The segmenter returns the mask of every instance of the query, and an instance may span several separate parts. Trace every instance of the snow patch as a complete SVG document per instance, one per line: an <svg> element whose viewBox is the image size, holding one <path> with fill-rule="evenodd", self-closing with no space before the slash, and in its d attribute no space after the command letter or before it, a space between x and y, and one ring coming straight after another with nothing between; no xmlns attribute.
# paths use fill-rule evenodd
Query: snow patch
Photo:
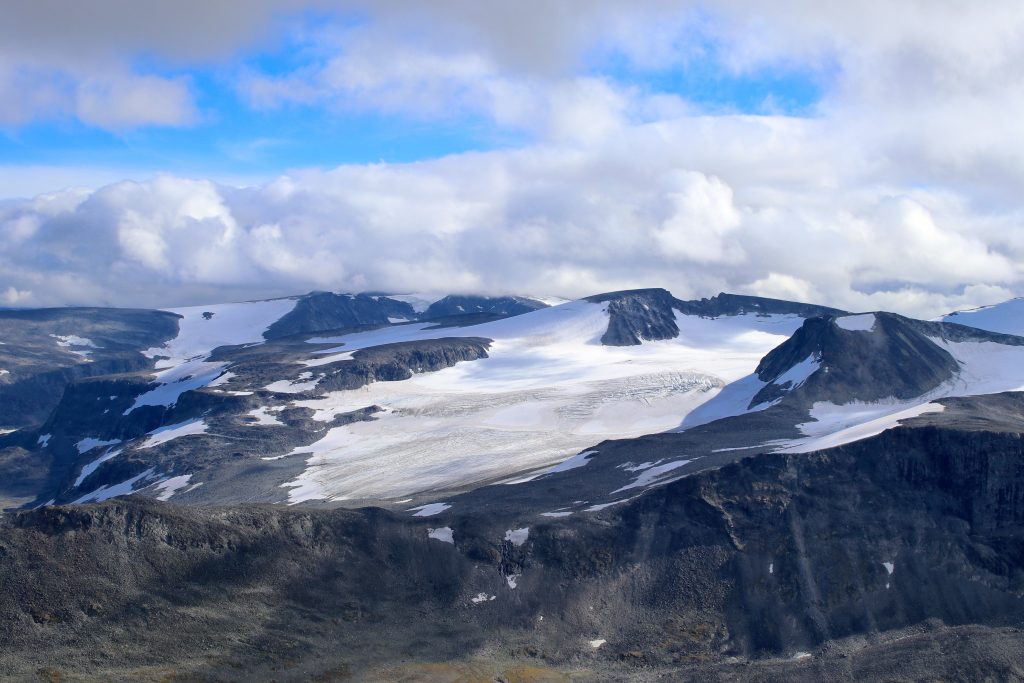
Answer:
<svg viewBox="0 0 1024 683"><path fill-rule="evenodd" d="M883 567L884 566L887 571L888 575L892 575L894 571L894 563L892 562L882 562Z"/></svg>
<svg viewBox="0 0 1024 683"><path fill-rule="evenodd" d="M432 503L412 508L407 510L407 512L417 511L412 515L415 517L425 517L439 514L452 507L450 503Z"/></svg>
<svg viewBox="0 0 1024 683"><path fill-rule="evenodd" d="M171 309L165 309L180 316L178 336L159 347L151 348L143 353L149 357L166 357L157 363L158 368L165 368L199 356L207 356L215 349L222 346L230 346L263 342L263 333L275 322L293 310L299 299L279 299L267 301L222 304Z"/></svg>
<svg viewBox="0 0 1024 683"><path fill-rule="evenodd" d="M554 511L552 512L545 512L540 514L545 517L558 518L570 516L574 513L571 511Z"/></svg>
<svg viewBox="0 0 1024 683"><path fill-rule="evenodd" d="M852 315L835 318L834 322L840 328L847 331L859 331L870 332L875 326L877 319L875 313L868 313L866 314Z"/></svg>
<svg viewBox="0 0 1024 683"><path fill-rule="evenodd" d="M584 509L584 512L597 512L611 507L634 499L636 497L630 497L606 503L592 505Z"/></svg>
<svg viewBox="0 0 1024 683"><path fill-rule="evenodd" d="M605 645L607 641L604 639L595 639L589 641L590 648L597 649Z"/></svg>
<svg viewBox="0 0 1024 683"><path fill-rule="evenodd" d="M590 457L599 453L595 450L589 450L578 454L546 470L544 474L549 474L567 471L585 466L589 461Z"/></svg>
<svg viewBox="0 0 1024 683"><path fill-rule="evenodd" d="M454 541L453 530L449 527L440 527L442 528L428 529L428 537L432 539L447 543L454 545Z"/></svg>
<svg viewBox="0 0 1024 683"><path fill-rule="evenodd" d="M529 527L525 527L513 530L507 530L505 533L505 540L510 542L517 547L522 546L527 541L529 533Z"/></svg>
<svg viewBox="0 0 1024 683"><path fill-rule="evenodd" d="M284 426L285 423L280 420L278 416L270 414L273 412L278 412L284 409L282 406L277 407L267 406L261 406L247 413L247 416L256 418L256 422L247 422L246 424L258 426Z"/></svg>
<svg viewBox="0 0 1024 683"><path fill-rule="evenodd" d="M489 595L485 593L481 592L471 599L474 604L478 604L483 602L492 601L496 599L497 595Z"/></svg>
<svg viewBox="0 0 1024 683"><path fill-rule="evenodd" d="M187 474L169 478L159 482L155 485L160 494L156 496L158 500L165 501L169 500L175 493L187 486L192 475Z"/></svg>
<svg viewBox="0 0 1024 683"><path fill-rule="evenodd" d="M75 444L80 455L97 447L115 445L121 443L121 439L103 440L90 437L81 440Z"/></svg>
<svg viewBox="0 0 1024 683"><path fill-rule="evenodd" d="M135 476L118 484L109 486L105 485L73 501L73 504L80 504L90 502L99 502L116 497L130 494L133 492L135 484L144 479L149 478L154 474L154 469L150 468Z"/></svg>
<svg viewBox="0 0 1024 683"><path fill-rule="evenodd" d="M772 380L772 384L783 386L789 384L789 390L792 391L800 386L812 375L820 369L820 360L814 354L810 354L807 358L793 366L789 370Z"/></svg>
<svg viewBox="0 0 1024 683"><path fill-rule="evenodd" d="M85 465L82 469L73 486L76 488L103 463L119 455L123 451L120 449L115 450L109 450L97 459Z"/></svg>
<svg viewBox="0 0 1024 683"><path fill-rule="evenodd" d="M298 363L306 367L317 367L337 362L352 360L353 351L346 351L344 352L332 353L326 356L310 359L297 361Z"/></svg>
<svg viewBox="0 0 1024 683"><path fill-rule="evenodd" d="M406 303L410 305L416 313L422 313L426 311L431 304L441 299L443 296L430 294L417 293L413 294L387 295L387 298Z"/></svg>
<svg viewBox="0 0 1024 683"><path fill-rule="evenodd" d="M643 471L641 475L633 482L611 492L611 495L627 490L640 487L645 487L651 485L665 474L671 471L690 463L694 459L686 459L675 461L649 468Z"/></svg>
<svg viewBox="0 0 1024 683"><path fill-rule="evenodd" d="M50 334L51 337L57 340L56 342L59 347L67 348L69 352L76 354L84 358L88 359L91 351L85 349L95 349L102 348L95 344L92 340L74 335L62 335Z"/></svg>
<svg viewBox="0 0 1024 683"><path fill-rule="evenodd" d="M835 447L874 436L899 425L901 421L927 414L942 412L945 406L937 403L924 403L907 407L905 403L901 404L882 403L876 404L853 403L840 406L825 402L818 402L812 407L811 416L815 421L797 425L799 429L811 438L792 440L776 448L777 452L803 453ZM880 417L869 419L864 417L881 413Z"/></svg>
<svg viewBox="0 0 1024 683"><path fill-rule="evenodd" d="M206 433L207 426L204 420L200 419L195 419L183 422L158 428L148 433L148 437L144 443L137 448L144 449L154 447L184 436Z"/></svg>
<svg viewBox="0 0 1024 683"><path fill-rule="evenodd" d="M43 448L47 447L49 442L52 437L52 434L45 434L39 436L37 440L37 445Z"/></svg>
<svg viewBox="0 0 1024 683"><path fill-rule="evenodd" d="M278 380L266 386L266 390L278 393L294 394L308 391L316 387L322 376L313 377L313 373L307 371L299 374L295 380Z"/></svg>
<svg viewBox="0 0 1024 683"><path fill-rule="evenodd" d="M159 371L156 375L157 386L137 397L132 405L122 414L127 415L139 407L150 405L172 407L183 393L207 386L223 375L224 362L207 362L201 359L192 359Z"/></svg>
<svg viewBox="0 0 1024 683"><path fill-rule="evenodd" d="M156 380L161 385L137 398L125 415L144 405L174 405L182 393L204 387L221 378L225 364L206 362L209 356L217 347L259 343L264 341L262 334L268 327L296 307L297 299L279 299L268 301L188 307L167 310L180 316L178 334L162 346L148 349L142 353L151 358L158 358ZM223 378L222 384L230 378Z"/></svg>

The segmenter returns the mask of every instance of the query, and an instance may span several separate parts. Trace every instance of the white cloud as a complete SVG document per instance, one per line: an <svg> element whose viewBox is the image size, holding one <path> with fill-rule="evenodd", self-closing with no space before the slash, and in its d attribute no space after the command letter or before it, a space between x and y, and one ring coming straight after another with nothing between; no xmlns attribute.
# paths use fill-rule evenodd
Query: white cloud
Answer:
<svg viewBox="0 0 1024 683"><path fill-rule="evenodd" d="M18 236L0 258L0 289L31 292L24 304L109 303L150 306L291 293L315 288L550 293L577 296L630 286L666 286L682 297L710 295L721 289L811 299L852 309L890 308L928 316L1014 291L1023 277L1024 243L992 244L987 235L1013 230L1019 218L1013 213L978 212L959 196L917 188L896 194L891 187L824 182L815 171L830 147L819 143L817 123L718 117L625 127L614 138L584 145L545 144L519 150L471 153L411 164L379 164L297 172L264 185L242 188L166 176L142 183L117 183L92 192L62 193L0 204L0 234ZM721 144L755 130L754 140L771 131L772 143L750 146ZM776 148L786 149L794 164L776 165ZM714 165L705 156L716 150Z"/></svg>
<svg viewBox="0 0 1024 683"><path fill-rule="evenodd" d="M0 125L18 126L37 120L75 118L89 126L116 131L147 125L180 126L195 123L199 118L188 78L133 74L119 69L48 68L35 65L4 65L0 60Z"/></svg>
<svg viewBox="0 0 1024 683"><path fill-rule="evenodd" d="M78 119L87 124L102 128L115 130L145 125L180 126L196 122L198 115L187 80L183 78L166 78L130 75L104 78L88 78L77 85L75 93L75 109Z"/></svg>
<svg viewBox="0 0 1024 683"><path fill-rule="evenodd" d="M926 315L1023 292L1024 214L1019 195L1024 173L1024 5L1014 1L821 3L813 0L625 3L526 0L509 6L463 0L352 2L323 1L315 9L364 19L327 28L277 21L309 3L225 2L167 10L152 3L108 3L95 15L52 24L46 2L8 8L0 24L0 122L15 125L42 116L72 116L114 131L145 124L180 125L200 121L188 80L133 72L125 56L146 48L169 60L223 64L247 46L275 44L270 25L298 44L299 63L288 72L262 73L252 64L238 85L256 107L307 106L443 121L484 120L487 132L521 134L530 141L520 149L462 154L417 164L378 164L299 172L247 189L170 177L0 203L0 231L9 247L0 256L0 288L21 303L113 303L150 305L288 293L310 288L510 291L578 295L629 286L668 286L684 297L727 289L816 300L851 309L890 308ZM820 78L825 92L807 118L733 115L707 111L656 85L695 65L753 78L762 70L794 70ZM658 72L647 86L623 81L621 72ZM190 9L209 21L186 21Z"/></svg>

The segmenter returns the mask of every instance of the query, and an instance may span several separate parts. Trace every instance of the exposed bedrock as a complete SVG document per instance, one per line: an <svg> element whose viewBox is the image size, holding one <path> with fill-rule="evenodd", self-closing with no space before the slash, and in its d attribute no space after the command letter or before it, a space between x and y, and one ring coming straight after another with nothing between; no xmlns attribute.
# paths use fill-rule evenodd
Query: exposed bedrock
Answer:
<svg viewBox="0 0 1024 683"><path fill-rule="evenodd" d="M6 645L0 676L14 677L57 661L69 673L126 681L132 668L158 664L196 676L239 678L274 674L280 680L308 680L309 673L345 664L355 675L387 661L454 662L474 651L561 669L586 669L596 681L659 673L679 679L706 680L720 670L741 681L761 669L736 670L729 658L785 658L803 651L825 659L839 650L886 642L886 633L917 625L980 625L992 632L1019 627L1024 615L1024 450L1020 436L924 427L895 429L874 438L816 454L767 454L678 481L596 514L562 518L511 519L481 510L417 518L375 510L302 510L270 507L184 508L133 499L75 508L48 508L8 515L0 521L0 637ZM957 677L966 680L1006 675L1007 658L967 655ZM947 662L925 649L906 660L893 679L914 680L932 675ZM130 649L114 645L126 633L133 634ZM528 528L528 532L508 541L508 529Z"/></svg>
<svg viewBox="0 0 1024 683"><path fill-rule="evenodd" d="M952 378L960 367L950 353L938 345L902 316L886 313L876 313L872 329L861 331L849 331L839 326L832 317L808 318L795 334L764 357L755 370L758 378L766 382L773 382L800 363L815 362L821 368L809 376L803 384L792 392L795 399L808 406L817 401L830 401L837 404L855 401L875 401L886 398L907 399L920 396ZM754 397L751 406L772 400L789 388L771 383Z"/></svg>

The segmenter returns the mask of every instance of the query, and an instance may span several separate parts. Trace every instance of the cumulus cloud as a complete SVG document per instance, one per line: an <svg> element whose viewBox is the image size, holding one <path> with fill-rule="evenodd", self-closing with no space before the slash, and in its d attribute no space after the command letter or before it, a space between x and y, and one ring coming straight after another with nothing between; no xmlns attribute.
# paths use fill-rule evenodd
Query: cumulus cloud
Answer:
<svg viewBox="0 0 1024 683"><path fill-rule="evenodd" d="M989 245L984 237L1000 227L1011 231L1015 215L974 215L967 203L949 195L917 189L896 193L889 187L832 188L823 198L819 177L796 177L790 167L774 170L772 152L719 154L715 174L700 169L703 152L686 144L694 135L692 120L632 127L602 145L540 145L524 149L466 154L410 164L379 164L297 172L263 185L243 189L165 175L145 183L120 182L92 192L66 192L0 204L0 236L8 246L0 258L0 290L17 293L19 305L98 303L154 306L295 293L308 289L549 293L575 297L630 286L665 286L684 298L729 290L817 300L852 309L890 308L928 316L1011 292L1022 280L1022 244ZM761 121L805 168L814 169L821 153L800 126ZM700 134L728 140L757 123L743 117L704 125Z"/></svg>
<svg viewBox="0 0 1024 683"><path fill-rule="evenodd" d="M291 172L268 183L245 187L167 176L140 183L112 183L93 192L63 192L0 204L0 297L10 305L85 303L161 305L292 293L310 288L548 293L572 296L631 286L665 286L685 297L730 290L814 300L856 310L888 308L925 316L1023 293L1024 235L1019 189L1024 183L1024 6L1016 2L862 2L854 3L655 0L651 2L536 0L507 4L446 0L424 4L404 1L224 2L196 6L189 0L171 12L165 3L101 3L101 11L53 27L47 2L13 4L0 14L0 122L14 125L42 115L66 115L109 130L150 124L183 125L201 120L188 77L137 73L124 56L147 49L172 62L222 64L247 46L275 44L277 32L299 45L289 68L261 71L258 61L237 69L239 92L256 108L313 107L460 123L481 120L498 136L512 130L526 141L521 147L406 164L376 164ZM805 117L706 110L659 85L695 63L739 77L773 70L820 79L823 94ZM300 19L304 8L338 20L312 28ZM189 9L206 19L196 28Z"/></svg>

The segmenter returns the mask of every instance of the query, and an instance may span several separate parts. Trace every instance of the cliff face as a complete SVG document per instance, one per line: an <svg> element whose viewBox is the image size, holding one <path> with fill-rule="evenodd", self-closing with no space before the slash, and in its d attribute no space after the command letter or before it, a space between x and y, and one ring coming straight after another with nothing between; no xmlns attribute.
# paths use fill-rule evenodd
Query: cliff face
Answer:
<svg viewBox="0 0 1024 683"><path fill-rule="evenodd" d="M885 672L897 681L949 674L966 681L991 676L1012 680L1024 611L1024 443L1018 433L984 433L928 426L895 429L869 440L808 455L764 455L689 477L595 514L510 520L480 511L421 518L375 510L297 510L265 507L183 508L134 499L76 508L49 508L8 515L0 523L0 638L6 645L0 675L15 678L60 661L66 673L123 681L157 663L206 680L275 676L280 680L308 680L311 673L344 670L359 678L385 661L466 663L466 652L489 652L494 660L588 673L584 680L726 679L796 680L849 679L899 652L901 669ZM968 628L975 645L941 653L941 642L954 641ZM753 663L738 670L735 658Z"/></svg>

